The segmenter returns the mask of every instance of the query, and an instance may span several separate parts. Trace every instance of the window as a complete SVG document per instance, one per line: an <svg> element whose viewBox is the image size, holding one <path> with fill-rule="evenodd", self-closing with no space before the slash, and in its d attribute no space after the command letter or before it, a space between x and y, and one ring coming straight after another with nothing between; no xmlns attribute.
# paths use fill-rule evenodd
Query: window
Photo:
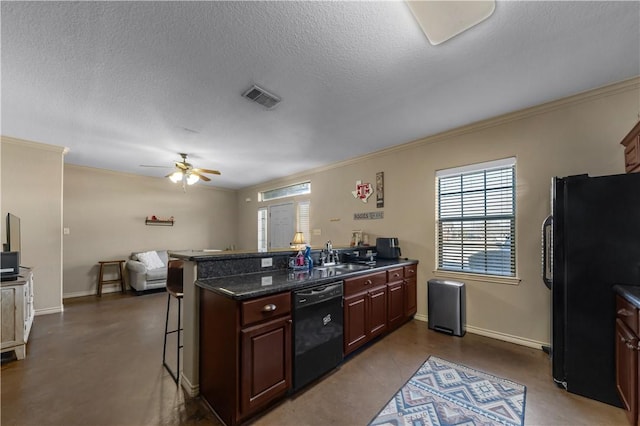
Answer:
<svg viewBox="0 0 640 426"><path fill-rule="evenodd" d="M267 231L267 208L259 208L258 211L258 252L266 252L268 248Z"/></svg>
<svg viewBox="0 0 640 426"><path fill-rule="evenodd" d="M436 172L437 196L437 270L515 277L515 157L491 162Z"/></svg>
<svg viewBox="0 0 640 426"><path fill-rule="evenodd" d="M259 201L268 201L288 197L300 195L311 194L311 186L310 182L304 182L296 184L278 188L261 192L258 194Z"/></svg>
<svg viewBox="0 0 640 426"><path fill-rule="evenodd" d="M310 201L302 201L297 204L297 231L303 232L304 236L304 241L309 245L311 245L311 239L309 214L310 206Z"/></svg>

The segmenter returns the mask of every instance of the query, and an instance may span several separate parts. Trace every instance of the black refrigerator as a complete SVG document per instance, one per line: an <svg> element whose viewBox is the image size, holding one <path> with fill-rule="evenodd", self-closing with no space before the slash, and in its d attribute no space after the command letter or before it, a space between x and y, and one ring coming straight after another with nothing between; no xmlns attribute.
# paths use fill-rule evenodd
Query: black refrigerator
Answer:
<svg viewBox="0 0 640 426"><path fill-rule="evenodd" d="M615 372L615 296L612 287L616 284L640 285L640 173L595 177L583 175L552 179L552 214L543 225L543 281L551 289L552 307L551 336L551 356L553 380L570 392L616 406L622 407L616 391Z"/></svg>

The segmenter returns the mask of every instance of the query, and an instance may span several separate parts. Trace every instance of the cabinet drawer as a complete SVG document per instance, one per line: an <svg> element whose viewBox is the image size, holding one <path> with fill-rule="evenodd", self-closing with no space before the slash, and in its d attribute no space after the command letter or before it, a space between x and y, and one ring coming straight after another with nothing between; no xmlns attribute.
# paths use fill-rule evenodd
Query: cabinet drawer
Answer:
<svg viewBox="0 0 640 426"><path fill-rule="evenodd" d="M358 293L362 291L365 291L378 285L386 284L387 280L387 275L386 271L376 273L347 279L344 280L344 292L345 296L346 296Z"/></svg>
<svg viewBox="0 0 640 426"><path fill-rule="evenodd" d="M399 268L395 268L387 270L387 281L390 282L400 281L403 279L404 275L404 268L400 267Z"/></svg>
<svg viewBox="0 0 640 426"><path fill-rule="evenodd" d="M270 296L263 297L242 302L241 309L242 323L242 327L268 319L273 318L290 313L291 309L291 303L290 292L286 292Z"/></svg>
<svg viewBox="0 0 640 426"><path fill-rule="evenodd" d="M417 274L417 265L410 265L404 267L404 277L406 278L415 277Z"/></svg>
<svg viewBox="0 0 640 426"><path fill-rule="evenodd" d="M633 333L638 334L638 309L632 304L621 296L616 295L616 306L617 318L621 320Z"/></svg>

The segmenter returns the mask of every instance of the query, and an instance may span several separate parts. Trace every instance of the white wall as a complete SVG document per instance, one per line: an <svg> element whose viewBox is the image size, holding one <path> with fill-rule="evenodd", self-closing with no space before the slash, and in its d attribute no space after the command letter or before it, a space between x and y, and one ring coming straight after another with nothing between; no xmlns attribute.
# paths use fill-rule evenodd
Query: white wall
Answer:
<svg viewBox="0 0 640 426"><path fill-rule="evenodd" d="M0 225L3 229L3 243L5 240L6 214L10 212L21 218L21 265L33 267L34 281L34 307L36 315L58 312L62 311L62 234L61 230L63 194L63 162L64 148L1 136L1 206L2 216Z"/></svg>
<svg viewBox="0 0 640 426"><path fill-rule="evenodd" d="M520 282L516 285L488 281L471 276L455 276L467 284L467 325L469 331L537 347L550 341L550 293L540 280L541 223L550 211L550 183L552 177L576 174L606 175L624 172L623 149L619 142L640 118L640 78L622 83L476 124L370 155L242 190L237 196L239 213L238 247L250 249L255 247L257 209L265 204L256 202L258 191L305 180L311 180L311 228L320 230L321 236L312 236L312 245L319 246L331 239L335 245L348 244L352 229L361 229L370 235L373 245L377 236L399 236L403 255L420 261L418 272L418 318L427 319L426 281L435 276L435 174L436 170L516 156L517 192L516 196L517 272ZM374 184L378 171L384 171L385 208L375 208L375 193L365 205L351 195L357 179ZM384 211L384 220L352 220L355 212Z"/></svg>
<svg viewBox="0 0 640 426"><path fill-rule="evenodd" d="M69 229L69 234L64 236L64 298L95 294L98 275L98 260L128 259L132 251L163 249L175 250L215 248L224 249L236 243L237 209L236 192L197 184L187 187L187 193L183 192L182 186L167 179L146 177L72 165L65 165L64 227ZM174 226L145 226L145 218L152 215L175 218ZM107 291L118 290L113 284Z"/></svg>

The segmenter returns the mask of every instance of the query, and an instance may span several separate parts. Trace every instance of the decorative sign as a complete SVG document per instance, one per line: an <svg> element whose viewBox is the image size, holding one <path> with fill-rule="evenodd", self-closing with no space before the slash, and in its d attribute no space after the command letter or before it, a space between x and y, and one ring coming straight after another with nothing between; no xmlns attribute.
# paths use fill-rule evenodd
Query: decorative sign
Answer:
<svg viewBox="0 0 640 426"><path fill-rule="evenodd" d="M384 172L377 172L376 175L376 208L380 208L384 207Z"/></svg>
<svg viewBox="0 0 640 426"><path fill-rule="evenodd" d="M377 212L376 212L354 213L353 219L356 220L366 220L383 219L384 217L384 213L383 211L379 211Z"/></svg>
<svg viewBox="0 0 640 426"><path fill-rule="evenodd" d="M366 203L368 199L373 193L373 186L369 183L364 183L364 185L360 179L356 183L356 190L352 192L354 198L359 199L364 203Z"/></svg>

